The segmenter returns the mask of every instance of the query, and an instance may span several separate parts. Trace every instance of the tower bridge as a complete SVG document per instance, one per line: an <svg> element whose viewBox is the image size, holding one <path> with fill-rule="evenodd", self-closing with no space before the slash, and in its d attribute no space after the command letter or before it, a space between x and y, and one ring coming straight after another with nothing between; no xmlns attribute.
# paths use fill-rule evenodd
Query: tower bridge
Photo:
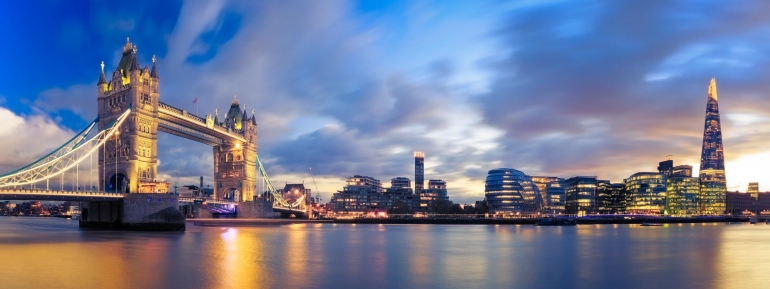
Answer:
<svg viewBox="0 0 770 289"><path fill-rule="evenodd" d="M310 197L303 197L289 204L273 187L257 154L257 125L253 109L250 116L235 97L221 121L218 113L201 117L160 101L160 77L153 55L151 67L141 67L137 58L137 48L127 38L119 64L107 78L103 61L96 91L98 118L77 135L50 154L16 171L0 176L0 199L87 201L84 212L90 207L98 208L100 214L92 210L91 216L101 221L121 222L120 214L126 214L129 205L136 206L146 196L148 204L158 199L154 208L173 215L166 209L182 203L207 203L235 207L252 215L264 216L259 210L269 210L283 214L306 215ZM211 146L214 160L214 194L211 200L178 199L168 196L169 183L158 180L158 132L166 133ZM97 168L90 177L98 180L94 186L80 186L80 162L91 161L91 168ZM70 181L71 190L64 190L64 176L68 173L75 176L74 184ZM110 202L122 201L124 205L115 212L109 210L116 206ZM257 192L258 178L265 188L265 192ZM59 190L51 190L51 181L59 184ZM136 216L122 216L123 222Z"/></svg>

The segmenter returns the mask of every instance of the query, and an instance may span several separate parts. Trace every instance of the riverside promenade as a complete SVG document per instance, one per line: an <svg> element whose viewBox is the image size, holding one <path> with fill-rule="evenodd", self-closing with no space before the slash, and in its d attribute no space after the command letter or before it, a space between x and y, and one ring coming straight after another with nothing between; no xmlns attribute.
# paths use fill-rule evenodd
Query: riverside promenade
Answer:
<svg viewBox="0 0 770 289"><path fill-rule="evenodd" d="M544 218L459 218L441 217L437 218L425 217L421 218L354 218L322 219L246 219L224 218L196 219L187 219L187 223L199 226L277 226L295 224L335 223L340 224L433 224L470 225L532 225ZM672 224L685 223L724 223L749 222L749 218L735 217L659 217L649 216L641 217L637 216L632 218L617 217L613 218L607 217L592 217L566 218L576 220L577 224L631 224L654 223Z"/></svg>

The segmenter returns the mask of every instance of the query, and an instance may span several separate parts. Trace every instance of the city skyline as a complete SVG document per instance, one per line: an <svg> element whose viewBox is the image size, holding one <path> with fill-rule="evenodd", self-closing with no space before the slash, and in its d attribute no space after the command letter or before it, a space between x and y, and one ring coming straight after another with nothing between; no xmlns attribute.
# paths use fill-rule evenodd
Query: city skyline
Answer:
<svg viewBox="0 0 770 289"><path fill-rule="evenodd" d="M704 104L709 79L716 77L720 84L722 123L728 190L745 190L749 182L759 182L761 192L770 189L769 171L759 165L770 161L770 152L761 143L770 130L770 116L765 96L769 91L765 55L769 21L760 16L764 3L745 3L724 10L718 2L694 8L684 4L630 3L575 4L567 3L433 3L423 6L406 2L384 5L351 2L309 3L306 9L262 3L165 3L139 7L86 6L97 16L75 13L60 17L56 4L38 10L17 2L0 14L0 25L25 28L0 32L11 44L0 48L3 78L17 81L0 83L0 114L7 124L0 136L17 140L3 144L0 167L5 173L46 153L96 117L96 84L101 60L109 67L116 67L120 59L120 46L128 36L139 48L140 63L149 63L156 54L162 80L161 99L203 115L226 109L234 94L255 111L259 130L259 152L272 178L279 182L311 181L307 167L313 167L324 200L343 185L346 177L358 174L383 179L414 175L412 151L425 151L425 176L447 181L450 199L465 204L483 198L485 177L490 169L509 167L536 176L594 175L616 182L637 172L653 171L657 162L672 154L677 163L698 167ZM158 173L168 181L195 184L201 174L211 183L213 167L209 148L195 144L181 146L174 136L161 135ZM628 14L636 15L636 22L616 28L608 25ZM608 40L619 35L630 41ZM442 35L441 41L431 38L425 35ZM39 18L43 25L30 25Z"/></svg>

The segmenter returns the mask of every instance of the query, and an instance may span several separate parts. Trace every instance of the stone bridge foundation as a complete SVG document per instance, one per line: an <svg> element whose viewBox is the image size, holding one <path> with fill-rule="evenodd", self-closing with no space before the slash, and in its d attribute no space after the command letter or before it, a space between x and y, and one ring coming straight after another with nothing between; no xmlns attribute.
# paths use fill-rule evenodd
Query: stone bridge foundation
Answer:
<svg viewBox="0 0 770 289"><path fill-rule="evenodd" d="M165 194L126 194L122 200L116 201L98 201L82 202L82 214L79 224L80 228L86 228L116 230L163 231L185 231L185 217L178 209L178 200L175 195Z"/></svg>
<svg viewBox="0 0 770 289"><path fill-rule="evenodd" d="M272 203L270 201L260 200L254 200L256 201L244 202L239 202L237 206L237 218L277 218L281 215L274 212Z"/></svg>

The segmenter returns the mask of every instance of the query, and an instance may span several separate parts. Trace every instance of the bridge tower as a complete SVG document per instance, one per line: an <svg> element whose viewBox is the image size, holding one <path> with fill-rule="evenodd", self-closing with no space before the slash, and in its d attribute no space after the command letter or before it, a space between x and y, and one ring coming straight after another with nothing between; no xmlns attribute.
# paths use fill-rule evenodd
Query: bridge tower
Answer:
<svg viewBox="0 0 770 289"><path fill-rule="evenodd" d="M225 117L224 122L220 124L230 131L235 132L243 136L246 141L242 142L235 139L224 139L223 145L213 146L215 184L214 195L216 199L229 200L240 202L253 201L255 196L257 173L256 165L257 147L257 126L254 114L249 118L245 108L242 111L238 101L235 97Z"/></svg>
<svg viewBox="0 0 770 289"><path fill-rule="evenodd" d="M128 108L132 108L131 113L122 126L119 134L106 142L104 148L99 151L99 190L121 192L167 192L168 183L156 181L158 163L157 159L159 82L154 56L151 70L146 66L141 69L137 59L137 47L127 39L120 62L113 72L109 81L105 78L103 61L101 74L97 86L98 98L99 130L106 127Z"/></svg>

